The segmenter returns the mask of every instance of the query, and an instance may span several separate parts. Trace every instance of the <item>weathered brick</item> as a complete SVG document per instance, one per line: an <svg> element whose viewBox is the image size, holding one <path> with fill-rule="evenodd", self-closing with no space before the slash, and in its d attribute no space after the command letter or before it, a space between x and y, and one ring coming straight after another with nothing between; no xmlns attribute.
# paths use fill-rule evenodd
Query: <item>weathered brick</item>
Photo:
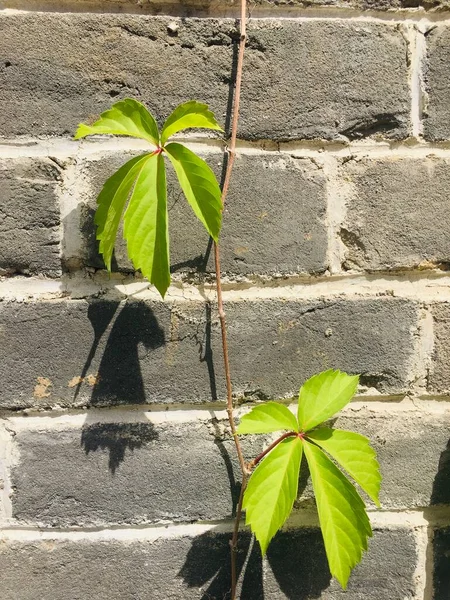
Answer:
<svg viewBox="0 0 450 600"><path fill-rule="evenodd" d="M125 302L93 300L16 303L0 303L1 360L0 365L0 405L4 407L93 405L166 402L201 402L224 397L219 328L214 307L188 302L173 303L129 301ZM386 392L396 392L408 388L418 308L414 302L386 297L372 299L300 301L274 300L227 302L230 354L235 392L239 395L273 398L296 394L302 382L317 371L332 367L362 374L362 381Z"/></svg>
<svg viewBox="0 0 450 600"><path fill-rule="evenodd" d="M13 489L13 517L23 522L62 526L98 525L128 523L136 524L145 522L211 520L230 517L237 501L240 477L231 440L222 441L215 433L214 424L196 423L184 423L177 425L154 425L144 418L130 422L116 423L90 422L89 416L82 429L20 431L16 437L19 459L11 474ZM244 449L250 459L262 450L265 436L244 440Z"/></svg>
<svg viewBox="0 0 450 600"><path fill-rule="evenodd" d="M15 437L19 458L11 469L13 517L22 523L58 526L74 526L171 521L215 520L231 516L239 488L239 470L232 441L221 434L219 425L212 423L194 423L155 425L137 413L133 422L99 422L89 416L83 428L24 430L19 429ZM335 422L335 427L356 431L368 437L377 452L383 478L380 499L384 509L410 509L450 503L449 452L447 445L450 434L449 415L436 415L413 411L407 413L401 410L384 415L370 410L351 409L344 412ZM253 459L267 442L264 436L250 436L242 439L246 461ZM307 470L302 469L299 506L312 497L312 489Z"/></svg>
<svg viewBox="0 0 450 600"><path fill-rule="evenodd" d="M434 585L434 600L450 600L450 528L443 528L445 529L435 531L433 543L434 563L433 583Z"/></svg>
<svg viewBox="0 0 450 600"><path fill-rule="evenodd" d="M449 341L450 337L450 303L437 303L432 306L432 310L434 325L434 343L433 364L428 379L430 390L445 393L450 392L450 373L449 369L450 353Z"/></svg>
<svg viewBox="0 0 450 600"><path fill-rule="evenodd" d="M327 238L325 225L326 199L325 179L322 172L309 160L298 160L287 157L280 158L269 154L265 157L239 155L236 159L226 207L221 239L222 254L221 263L223 273L240 274L284 272L320 272L326 269ZM192 212L179 187L172 169L168 167L168 196L170 231L171 262L173 271L214 270L214 262L207 234ZM106 179L130 157L115 155L103 160L87 163L83 171L92 191L91 201L81 208L81 229L83 237L83 262L89 266L104 268L95 237L94 217L95 199ZM116 269L133 270L126 251L126 244L119 233L116 253ZM203 156L220 178L223 153ZM79 228L78 213L66 223L67 228ZM69 262L74 257L66 257Z"/></svg>
<svg viewBox="0 0 450 600"><path fill-rule="evenodd" d="M417 559L415 542L412 533L404 529L386 531L375 531L374 536L369 542L369 549L351 575L347 590L343 591L335 580L331 580L323 549L323 543L319 532L309 531L289 531L277 536L269 547L267 555L268 566L264 581L265 598L270 600L320 598L324 600L350 599L359 600L371 598L378 600L402 600L413 598L415 590L414 572Z"/></svg>
<svg viewBox="0 0 450 600"><path fill-rule="evenodd" d="M334 426L339 428L356 431L368 437L376 451L380 464L382 479L380 498L383 508L393 509L423 507L441 504L450 504L450 453L448 447L448 441L450 437L450 409L443 413L428 413L419 409L406 412L400 408L396 411L390 409L389 414L384 414L380 411L362 410L348 410L337 419Z"/></svg>
<svg viewBox="0 0 450 600"><path fill-rule="evenodd" d="M160 122L180 102L193 98L207 102L215 112L220 122L225 122L237 33L234 20L194 19L177 21L179 28L174 35L167 27L174 19L127 15L35 14L6 14L1 16L0 53L2 57L0 100L2 106L0 130L4 136L27 135L72 135L78 123L109 107L112 101L125 96L134 96L146 102ZM406 40L396 24L326 20L303 22L291 20L251 20L248 27L248 40L244 70L239 136L245 138L271 138L279 140L306 138L364 137L378 132L392 138L402 138L408 134L410 110Z"/></svg>
<svg viewBox="0 0 450 600"><path fill-rule="evenodd" d="M424 118L424 133L426 138L433 141L444 140L450 138L450 105L448 101L450 90L450 83L447 66L450 60L450 28L444 25L437 25L427 34L427 61L425 69L425 77L428 95Z"/></svg>
<svg viewBox="0 0 450 600"><path fill-rule="evenodd" d="M346 163L342 174L352 190L348 201L346 218L339 235L347 247L344 267L370 270L412 267L422 264L450 264L450 224L441 218L448 204L448 188L450 184L449 161L430 156L425 159L367 159Z"/></svg>
<svg viewBox="0 0 450 600"><path fill-rule="evenodd" d="M23 159L9 160L1 159L0 164L0 188L1 192L0 225L0 270L9 273L19 272L28 274L39 273L50 275L60 274L61 262L59 254L59 231L60 215L56 193L61 170L51 161L43 159Z"/></svg>
<svg viewBox="0 0 450 600"><path fill-rule="evenodd" d="M88 597L94 600L127 600L150 597L154 600L202 598L223 599L229 592L229 535L212 531L194 538L186 537L151 540L105 541L86 539L79 540L7 541L0 546L0 566L2 574L2 599L7 600L34 600L38 597L44 600L83 599ZM351 578L347 592L343 592L329 574L319 530L288 531L276 537L263 564L256 543L252 549L238 596L246 600L260 600L265 597L276 600L283 598L310 598L358 600L374 596L379 600L403 600L414 596L414 570L416 562L416 550L412 534L406 530L376 531L361 565L356 568ZM249 535L242 535L238 564L240 570L249 548Z"/></svg>

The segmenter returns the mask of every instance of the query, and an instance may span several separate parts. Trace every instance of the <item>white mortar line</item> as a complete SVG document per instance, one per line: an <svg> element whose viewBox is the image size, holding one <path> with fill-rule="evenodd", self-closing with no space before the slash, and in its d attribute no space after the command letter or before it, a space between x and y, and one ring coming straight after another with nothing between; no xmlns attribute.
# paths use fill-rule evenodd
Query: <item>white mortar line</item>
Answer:
<svg viewBox="0 0 450 600"><path fill-rule="evenodd" d="M419 302L450 302L450 273L436 270L418 270L395 274L358 274L349 272L342 275L316 277L301 275L281 275L268 278L242 278L235 280L224 278L223 287L223 294L225 302L283 300L302 301L317 301L339 297L351 299L370 297L387 296L412 300ZM56 300L67 297L73 300L99 296L113 300L125 300L129 298L154 302L163 302L154 288L144 280L130 275L115 273L108 275L104 270L94 274L80 271L59 279L51 279L18 276L0 278L0 299L13 301ZM174 278L165 301L170 306L172 302L202 302L215 300L215 289L213 283L196 285Z"/></svg>
<svg viewBox="0 0 450 600"><path fill-rule="evenodd" d="M367 22L398 23L421 20L425 17L434 22L450 22L450 15L445 11L428 11L421 7L413 8L394 9L385 11L366 10L355 8L323 6L324 7L281 6L260 6L256 5L249 8L249 17L252 21L277 20L317 21L328 20L347 20ZM57 13L69 13L76 15L81 13L94 14L130 15L166 19L172 17L181 18L186 16L184 5L176 0L163 0L152 2L152 6L160 7L159 14L155 15L145 10L145 5L139 5L135 6L131 3L116 4L107 1L98 3L84 1L77 3L70 1L61 3L44 1L35 9L25 8L26 2L22 0L10 2L18 7L0 9L0 16ZM192 4L189 8L191 18L230 19L235 19L239 17L239 8L219 1L205 9L200 2L198 6Z"/></svg>
<svg viewBox="0 0 450 600"><path fill-rule="evenodd" d="M419 319L417 329L414 333L415 347L411 360L411 367L410 374L411 388L416 396L427 392L429 373L433 362L434 336L434 322L432 313L429 307L422 307L419 312Z"/></svg>
<svg viewBox="0 0 450 600"><path fill-rule="evenodd" d="M421 139L423 134L423 128L422 117L424 105L425 86L423 72L424 63L426 56L426 48L425 33L430 25L428 20L424 19L413 25L408 27L410 45L409 43L410 50L411 64L410 68L411 72L411 112L412 134L416 139Z"/></svg>
<svg viewBox="0 0 450 600"><path fill-rule="evenodd" d="M0 531L0 540L24 542L31 541L44 541L48 540L76 542L84 541L101 542L111 541L130 542L135 540L152 542L162 539L174 539L187 536L192 537L202 535L211 531L222 533L232 531L232 523L225 522L218 524L211 524L161 525L115 528L107 528L100 530L91 530L87 529L67 531L59 531L28 528L5 528Z"/></svg>
<svg viewBox="0 0 450 600"><path fill-rule="evenodd" d="M6 426L6 420L0 423L0 528L3 523L8 523L12 517L12 508L11 497L12 491L10 477L10 473L11 467L17 462L17 450L13 443L13 436Z"/></svg>
<svg viewBox="0 0 450 600"><path fill-rule="evenodd" d="M300 140L280 143L270 140L262 140L251 142L244 140L237 140L237 153L249 155L277 155L285 153L306 158L322 158L325 151L337 157L364 156L372 156L376 158L391 157L422 158L431 154L444 158L450 158L450 142L434 143L426 142L422 139L409 139L397 142L366 140L348 142L345 137L340 141L317 141ZM28 138L0 139L0 158L7 159L51 156L61 159L77 157L84 159L98 160L112 154L150 151L153 147L143 140L121 137L100 137L77 141L66 138L50 138L46 139ZM226 142L216 137L200 137L195 133L176 136L177 141L184 143L195 152L204 153L223 153ZM419 67L417 63L414 80L417 84L421 76ZM422 21L419 28L424 29L431 24ZM421 48L416 53L417 60L425 49ZM422 34L420 40L424 42Z"/></svg>
<svg viewBox="0 0 450 600"><path fill-rule="evenodd" d="M327 207L326 218L327 240L327 266L331 275L342 274L342 265L345 255L345 247L339 235L340 229L344 221L347 207L346 202L346 196L344 193L346 182L339 177L339 164L335 157L328 153L323 153L321 160L326 180L326 203Z"/></svg>
<svg viewBox="0 0 450 600"><path fill-rule="evenodd" d="M81 176L76 154L62 172L63 181L59 191L61 225L62 255L66 261L72 257L78 257L78 262L81 255L82 238L80 227L80 213L82 200L90 191L85 181Z"/></svg>
<svg viewBox="0 0 450 600"><path fill-rule="evenodd" d="M111 408L93 409L76 412L47 411L26 413L3 415L4 421L12 431L17 432L24 431L79 430L87 423L129 423L148 422L158 426L194 423L208 423L213 419L226 422L227 418L226 410L219 410L203 407L196 410L149 410L148 406L120 409L116 407ZM362 395L341 411L339 415L367 419L369 414L394 418L402 418L415 415L419 418L427 416L435 416L445 418L450 418L450 403L432 400L416 400L406 397L400 402L379 401L371 399L366 401ZM239 417L250 412L253 406L245 406L235 409L235 416ZM295 415L296 409L296 403L290 403L289 408Z"/></svg>
<svg viewBox="0 0 450 600"><path fill-rule="evenodd" d="M115 541L119 542L142 541L152 542L162 539L174 539L182 537L193 537L210 532L219 533L230 533L233 528L233 521L228 521L195 523L189 524L176 524L166 523L135 526L112 526L103 528L55 529L46 529L35 527L23 527L10 525L0 530L0 541L11 542L30 542L51 540L77 543L81 541L90 542L98 542ZM383 511L367 510L372 527L376 529L390 530L394 529L421 530L433 524L437 526L444 526L450 523L450 512L437 511L435 517L428 511ZM307 527L318 527L319 523L317 513L314 509L302 509L294 511L282 530L288 530ZM241 529L247 529L242 522Z"/></svg>
<svg viewBox="0 0 450 600"><path fill-rule="evenodd" d="M413 577L416 585L415 592L415 596L416 600L424 600L425 598L427 561L428 557L428 528L425 527L414 529L414 535L416 546L416 550L417 562Z"/></svg>

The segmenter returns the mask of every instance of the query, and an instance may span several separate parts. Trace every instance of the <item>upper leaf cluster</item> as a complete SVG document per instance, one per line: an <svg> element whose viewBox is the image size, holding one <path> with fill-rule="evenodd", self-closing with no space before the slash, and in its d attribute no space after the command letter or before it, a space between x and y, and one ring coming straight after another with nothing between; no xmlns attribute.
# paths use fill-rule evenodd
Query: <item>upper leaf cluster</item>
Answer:
<svg viewBox="0 0 450 600"><path fill-rule="evenodd" d="M246 519L265 553L271 539L288 518L297 495L301 460L303 452L308 463L330 570L345 589L352 568L361 560L362 551L367 549L367 538L373 534L363 501L355 488L335 463L342 467L379 507L379 493L381 478L375 452L370 446L368 439L357 433L326 427L314 428L330 418L347 404L356 392L359 376L351 376L337 370L328 370L309 379L300 390L297 417L285 406L275 402L269 402L256 407L249 413L243 416L237 430L238 434L268 433L285 430L281 440L259 464L252 474L244 494L243 507L246 511Z"/></svg>
<svg viewBox="0 0 450 600"><path fill-rule="evenodd" d="M99 134L123 135L140 138L155 146L152 150L128 161L106 181L97 199L98 207L95 217L97 236L106 267L110 271L114 246L122 215L124 222L124 236L127 242L128 254L135 268L140 270L156 287L163 298L170 283L169 243L166 174L163 156L167 156L175 171L180 185L190 206L211 237L217 241L221 226L222 214L221 191L214 174L205 161L183 145L169 140L175 134L189 128L205 128L222 131L208 107L196 101L190 101L179 105L167 119L160 133L154 118L144 105L133 99L125 99L115 104L101 115L93 125L80 124L74 139Z"/></svg>

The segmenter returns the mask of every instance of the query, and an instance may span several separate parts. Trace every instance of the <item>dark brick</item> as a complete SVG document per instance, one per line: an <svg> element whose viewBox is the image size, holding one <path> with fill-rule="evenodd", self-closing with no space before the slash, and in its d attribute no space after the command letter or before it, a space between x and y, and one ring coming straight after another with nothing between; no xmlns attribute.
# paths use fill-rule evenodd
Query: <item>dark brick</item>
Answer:
<svg viewBox="0 0 450 600"><path fill-rule="evenodd" d="M450 225L442 216L448 204L448 190L450 183L449 162L432 156L425 159L386 159L353 161L344 167L344 176L353 185L354 192L348 203L346 220L341 230L341 238L348 248L344 267L349 268L360 268L372 270L412 267L422 264L450 265Z"/></svg>
<svg viewBox="0 0 450 600"><path fill-rule="evenodd" d="M432 311L434 323L434 347L433 364L429 378L429 384L430 390L445 393L450 392L450 372L449 368L450 356L450 349L449 345L450 333L450 303L437 303L432 306Z"/></svg>
<svg viewBox="0 0 450 600"><path fill-rule="evenodd" d="M343 429L356 431L368 437L377 454L381 469L382 479L380 498L383 508L394 509L424 507L441 504L450 504L450 454L449 450L450 434L450 410L443 414L423 411L419 409L407 412L400 409L387 413L365 410L350 410L337 419L334 426Z"/></svg>
<svg viewBox="0 0 450 600"><path fill-rule="evenodd" d="M13 515L19 522L59 526L74 526L171 521L214 520L231 516L239 489L239 475L232 441L224 437L218 424L200 423L153 425L150 416L135 413L133 421L100 422L89 414L83 428L19 430L15 437L19 458L12 468L11 476L13 488ZM359 432L368 437L377 453L383 478L380 499L384 509L410 509L450 503L449 415L433 414L418 411L380 413L372 410L351 409L335 420L335 427ZM243 437L244 457L249 461L258 454L266 441L264 436ZM313 496L307 470L302 467L299 506Z"/></svg>
<svg viewBox="0 0 450 600"><path fill-rule="evenodd" d="M61 268L59 245L59 232L60 216L58 202L56 195L60 172L57 166L49 160L41 159L1 159L0 166L0 270L9 273L17 272L31 274L59 275Z"/></svg>
<svg viewBox="0 0 450 600"><path fill-rule="evenodd" d="M78 123L89 119L122 97L133 96L145 101L161 123L178 103L194 98L208 103L222 124L226 119L233 60L237 35L234 20L195 19L179 21L177 36L169 33L168 26L174 19L127 15L33 14L4 14L1 19L0 55L4 57L1 68L0 100L2 107L0 130L4 136L25 135L72 135ZM239 136L245 138L271 138L279 140L306 138L335 138L340 135L356 138L378 133L393 138L408 136L410 103L406 40L395 23L355 23L332 20L301 22L286 20L251 20L248 27L248 39L244 72Z"/></svg>
<svg viewBox="0 0 450 600"><path fill-rule="evenodd" d="M0 566L2 574L2 599L7 600L64 600L83 600L88 597L94 600L131 600L135 598L150 598L154 600L172 600L196 598L221 600L229 595L229 535L212 531L194 538L184 537L152 541L132 540L121 542L115 540L95 541L87 538L76 541L46 539L42 541L9 541L0 545ZM269 549L267 563L262 565L259 550L253 545L242 581L239 597L246 600L293 598L303 600L311 598L360 600L374 596L379 600L403 600L414 596L414 573L416 554L412 533L403 530L376 532L361 565L356 568L345 594L330 578L319 533L316 529L283 533L276 538ZM242 535L238 557L239 570L249 550L249 535Z"/></svg>
<svg viewBox="0 0 450 600"><path fill-rule="evenodd" d="M239 492L239 468L236 463L234 448L230 440L222 441L213 424L199 423L185 423L177 425L155 425L137 413L134 422L104 423L88 417L83 429L74 429L18 432L16 437L20 459L12 471L13 499L13 516L20 521L45 525L74 526L173 521L211 520L231 517ZM244 440L244 448L249 460L262 450L264 435Z"/></svg>
<svg viewBox="0 0 450 600"><path fill-rule="evenodd" d="M311 161L269 155L265 157L239 155L236 160L229 192L221 237L222 256L221 265L224 273L237 274L264 273L320 272L326 270L327 235L324 221L326 208L325 177ZM213 252L208 251L208 236L194 215L178 186L174 173L169 167L168 175L171 264L173 271L214 270ZM81 229L84 240L83 263L102 269L104 265L98 251L93 221L96 197L106 179L130 157L114 155L104 160L87 163L83 173L90 182L92 201L81 209ZM126 251L126 245L118 234L115 269L133 270ZM223 154L218 153L205 157L220 179ZM66 229L79 228L78 211L66 221Z"/></svg>
<svg viewBox="0 0 450 600"><path fill-rule="evenodd" d="M443 140L450 138L450 105L448 100L450 92L450 81L447 66L450 60L450 28L445 25L435 25L427 36L427 62L425 70L425 77L428 96L424 119L424 132L426 139L434 141Z"/></svg>
<svg viewBox="0 0 450 600"><path fill-rule="evenodd" d="M324 600L344 599L349 600L365 600L369 598L379 600L403 600L413 598L415 590L414 572L417 561L416 549L413 534L405 529L385 531L375 531L374 536L369 542L368 553L363 555L362 561L355 569L350 578L347 590L342 590L336 580L331 580L324 553L320 531L289 531L277 536L268 548L268 571L265 576L265 597L271 600L320 598Z"/></svg>
<svg viewBox="0 0 450 600"><path fill-rule="evenodd" d="M187 302L119 302L93 299L89 301L52 301L36 303L0 303L1 350L0 373L0 405L4 407L51 406L134 404L161 402L200 402L225 398L218 322L215 307ZM392 298L346 300L337 298L327 301L268 300L227 302L230 353L235 393L239 395L274 398L296 394L302 382L316 372L332 367L363 374L364 378L383 392L397 392L408 388L410 365L414 349L414 334L417 324L417 307L413 302Z"/></svg>
<svg viewBox="0 0 450 600"><path fill-rule="evenodd" d="M433 575L434 593L434 600L450 600L450 528L446 528L444 529L435 531L433 543L434 561L434 571Z"/></svg>

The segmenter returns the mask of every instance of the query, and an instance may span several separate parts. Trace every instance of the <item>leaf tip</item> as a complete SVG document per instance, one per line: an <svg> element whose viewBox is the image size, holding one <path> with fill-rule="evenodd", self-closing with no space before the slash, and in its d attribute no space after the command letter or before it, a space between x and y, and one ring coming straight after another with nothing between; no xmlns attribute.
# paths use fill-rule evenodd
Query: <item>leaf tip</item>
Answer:
<svg viewBox="0 0 450 600"><path fill-rule="evenodd" d="M90 134L90 127L83 123L80 123L74 136L74 140L77 140L86 136Z"/></svg>

